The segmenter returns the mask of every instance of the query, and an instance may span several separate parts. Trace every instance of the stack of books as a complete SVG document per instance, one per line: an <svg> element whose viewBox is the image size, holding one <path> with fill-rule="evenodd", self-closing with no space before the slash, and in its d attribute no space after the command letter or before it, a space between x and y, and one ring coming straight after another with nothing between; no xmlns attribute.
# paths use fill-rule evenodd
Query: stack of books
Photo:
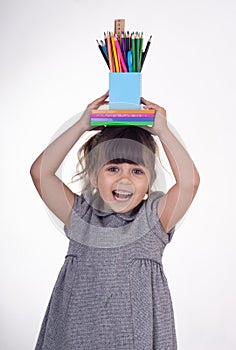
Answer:
<svg viewBox="0 0 236 350"><path fill-rule="evenodd" d="M149 110L92 110L90 117L90 123L92 126L111 125L134 125L139 126L144 125L148 125L152 126L154 121L155 111L151 109Z"/></svg>

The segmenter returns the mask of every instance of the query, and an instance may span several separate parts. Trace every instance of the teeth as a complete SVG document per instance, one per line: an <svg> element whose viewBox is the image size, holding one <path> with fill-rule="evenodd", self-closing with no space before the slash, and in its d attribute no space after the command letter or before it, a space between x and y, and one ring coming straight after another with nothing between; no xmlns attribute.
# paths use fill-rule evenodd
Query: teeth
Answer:
<svg viewBox="0 0 236 350"><path fill-rule="evenodd" d="M133 194L134 193L130 192L119 190L115 190L114 189L113 194L116 200L121 201L126 201L130 199Z"/></svg>
<svg viewBox="0 0 236 350"><path fill-rule="evenodd" d="M131 192L119 191L113 191L117 194L122 195L131 195L132 193Z"/></svg>

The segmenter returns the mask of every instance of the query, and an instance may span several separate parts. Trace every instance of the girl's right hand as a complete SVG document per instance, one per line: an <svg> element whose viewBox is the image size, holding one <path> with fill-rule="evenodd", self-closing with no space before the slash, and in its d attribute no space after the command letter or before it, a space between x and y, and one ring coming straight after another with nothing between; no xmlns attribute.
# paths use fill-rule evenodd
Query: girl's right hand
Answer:
<svg viewBox="0 0 236 350"><path fill-rule="evenodd" d="M94 109L98 109L100 106L105 105L106 105L110 102L106 101L106 100L109 95L109 91L108 90L105 94L88 104L87 108L86 109L82 115L80 119L80 121L83 125L86 130L99 129L101 128L99 127L95 127L90 125L90 117L91 111Z"/></svg>

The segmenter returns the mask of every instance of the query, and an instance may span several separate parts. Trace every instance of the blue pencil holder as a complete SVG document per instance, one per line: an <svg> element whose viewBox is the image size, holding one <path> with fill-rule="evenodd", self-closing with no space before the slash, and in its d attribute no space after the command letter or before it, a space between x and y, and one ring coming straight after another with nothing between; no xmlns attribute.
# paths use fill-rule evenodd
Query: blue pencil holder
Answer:
<svg viewBox="0 0 236 350"><path fill-rule="evenodd" d="M109 76L109 109L114 110L136 110L140 109L141 87L141 73L137 72L132 73L132 72L127 73L123 72L111 73L110 71Z"/></svg>

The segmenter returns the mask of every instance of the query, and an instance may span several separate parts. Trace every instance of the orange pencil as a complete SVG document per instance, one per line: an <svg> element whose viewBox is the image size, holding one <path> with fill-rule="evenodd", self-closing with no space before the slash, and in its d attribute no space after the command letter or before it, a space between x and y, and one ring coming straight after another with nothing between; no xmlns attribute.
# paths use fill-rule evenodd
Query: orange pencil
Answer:
<svg viewBox="0 0 236 350"><path fill-rule="evenodd" d="M111 41L110 35L111 34L107 35L107 46L108 54L109 64L110 70L111 72L115 72L115 68L113 60L112 50Z"/></svg>

